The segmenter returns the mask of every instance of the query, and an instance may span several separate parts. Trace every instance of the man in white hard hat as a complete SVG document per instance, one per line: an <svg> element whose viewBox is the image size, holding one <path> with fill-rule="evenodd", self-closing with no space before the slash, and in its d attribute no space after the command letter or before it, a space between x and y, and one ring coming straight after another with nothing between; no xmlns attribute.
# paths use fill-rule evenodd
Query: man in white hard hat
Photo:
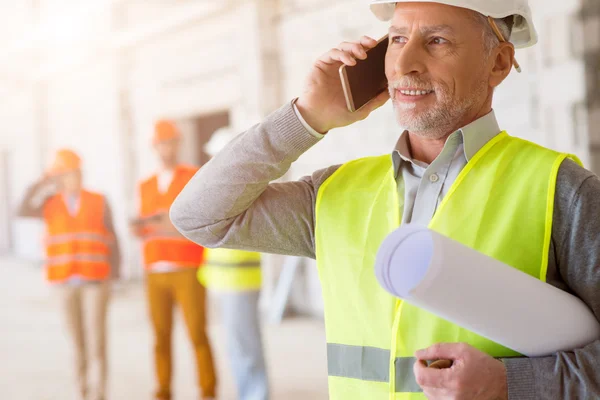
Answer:
<svg viewBox="0 0 600 400"><path fill-rule="evenodd" d="M191 239L208 247L220 246L316 258L323 289L326 324L330 399L385 399L600 399L600 342L549 357L530 359L386 294L377 283L374 273L375 254L384 238L401 224L412 223L423 225L554 286L578 296L600 317L600 219L600 179L580 166L577 159L513 137L500 129L492 108L494 91L517 65L514 48L535 45L536 37L527 0L439 0L435 1L374 1L371 7L377 17L392 21L385 66L390 88L356 113L348 113L337 70L343 65L353 66L376 42L364 36L359 42L341 44L316 60L302 95L235 139L189 182L171 209L171 217L178 229ZM292 163L330 131L364 119L391 97L399 126L405 127L392 154L366 158L321 170L297 182L271 183L285 174ZM425 366L438 358L454 361L450 368L439 370ZM523 307L546 307L533 301Z"/></svg>

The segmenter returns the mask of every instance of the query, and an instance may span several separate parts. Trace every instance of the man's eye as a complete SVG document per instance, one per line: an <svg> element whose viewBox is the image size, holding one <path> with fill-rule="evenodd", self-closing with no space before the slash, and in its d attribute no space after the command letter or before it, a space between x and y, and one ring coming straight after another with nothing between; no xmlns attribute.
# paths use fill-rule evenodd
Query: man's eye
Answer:
<svg viewBox="0 0 600 400"><path fill-rule="evenodd" d="M408 38L401 36L394 36L396 37L392 37L392 42L396 44L404 44L408 42Z"/></svg>
<svg viewBox="0 0 600 400"><path fill-rule="evenodd" d="M432 39L430 43L433 44L438 45L447 43L449 42L445 39L440 37L436 37Z"/></svg>

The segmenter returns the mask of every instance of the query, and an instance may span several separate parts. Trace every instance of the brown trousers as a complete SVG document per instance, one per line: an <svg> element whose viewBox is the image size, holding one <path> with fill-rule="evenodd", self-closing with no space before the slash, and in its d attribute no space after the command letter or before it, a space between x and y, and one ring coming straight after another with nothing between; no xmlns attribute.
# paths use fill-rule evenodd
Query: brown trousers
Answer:
<svg viewBox="0 0 600 400"><path fill-rule="evenodd" d="M216 385L215 371L212 354L208 338L206 334L206 297L205 288L196 280L196 268L186 268L174 272L158 273L148 273L147 278L147 291L150 314L155 336L155 344L154 351L156 372L158 381L158 389L155 397L162 399L171 399L172 356L171 351L171 341L173 314L173 310L176 303L180 306L195 353L198 381L203 397L215 397Z"/></svg>
<svg viewBox="0 0 600 400"><path fill-rule="evenodd" d="M74 346L74 355L76 370L76 376L79 394L83 398L94 400L104 400L106 395L107 367L106 345L107 313L110 294L110 286L108 282L93 284L85 284L77 286L61 286L57 288L60 294L63 311L70 337ZM88 385L88 370L90 366L92 370L89 377L92 384Z"/></svg>

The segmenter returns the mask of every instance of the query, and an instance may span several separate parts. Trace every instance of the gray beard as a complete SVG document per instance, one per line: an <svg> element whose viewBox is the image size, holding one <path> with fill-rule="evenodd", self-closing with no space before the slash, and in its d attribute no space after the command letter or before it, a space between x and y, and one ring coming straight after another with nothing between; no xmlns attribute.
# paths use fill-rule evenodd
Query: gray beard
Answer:
<svg viewBox="0 0 600 400"><path fill-rule="evenodd" d="M423 111L416 115L409 109L403 109L403 105L394 104L398 124L405 129L414 134L429 139L440 139L448 135L449 131L456 127L473 105L464 103L447 106L441 105Z"/></svg>
<svg viewBox="0 0 600 400"><path fill-rule="evenodd" d="M415 114L414 109L416 105L408 105L404 103L394 102L394 108L398 124L411 133L424 138L437 140L449 135L456 129L467 113L475 108L478 102L477 99L481 98L487 90L487 81L482 81L477 84L475 88L471 91L472 95L466 98L458 100L453 99L444 86L435 88L435 95L439 96L436 100L436 104L432 107Z"/></svg>

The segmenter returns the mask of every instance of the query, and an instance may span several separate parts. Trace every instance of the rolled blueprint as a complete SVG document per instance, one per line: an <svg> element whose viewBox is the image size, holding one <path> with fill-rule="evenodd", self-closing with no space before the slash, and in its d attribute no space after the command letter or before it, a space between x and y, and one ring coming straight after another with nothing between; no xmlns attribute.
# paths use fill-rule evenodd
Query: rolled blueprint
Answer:
<svg viewBox="0 0 600 400"><path fill-rule="evenodd" d="M380 285L394 296L529 357L547 356L560 351L568 351L583 347L600 338L600 324L591 311L580 299L526 274L518 270L424 227L405 225L388 236L381 246L377 255L376 274Z"/></svg>

